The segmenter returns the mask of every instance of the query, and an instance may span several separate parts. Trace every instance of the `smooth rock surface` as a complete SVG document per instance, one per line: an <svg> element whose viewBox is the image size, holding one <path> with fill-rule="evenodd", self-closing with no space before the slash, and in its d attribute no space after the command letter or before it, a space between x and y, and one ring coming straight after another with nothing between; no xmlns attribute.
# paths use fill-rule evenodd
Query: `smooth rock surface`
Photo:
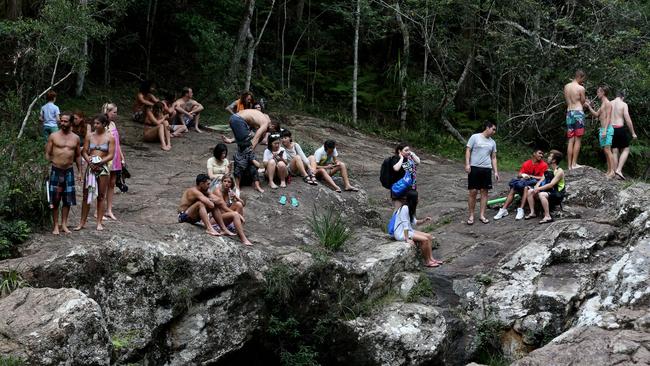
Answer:
<svg viewBox="0 0 650 366"><path fill-rule="evenodd" d="M11 356L33 365L109 365L111 345L110 339L102 312L98 304L78 290L65 288L58 289L44 288L21 288L0 300L0 355Z"/></svg>

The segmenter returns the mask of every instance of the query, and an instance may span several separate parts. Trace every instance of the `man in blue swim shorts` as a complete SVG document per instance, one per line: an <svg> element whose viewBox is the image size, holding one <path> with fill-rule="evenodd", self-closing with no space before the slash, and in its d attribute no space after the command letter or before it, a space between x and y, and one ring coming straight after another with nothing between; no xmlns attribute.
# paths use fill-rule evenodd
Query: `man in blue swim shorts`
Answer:
<svg viewBox="0 0 650 366"><path fill-rule="evenodd" d="M599 135L599 143L605 154L608 168L606 174L608 178L612 178L615 176L616 162L613 154L611 150L612 141L614 133L614 129L611 122L612 103L608 100L609 88L604 85L597 88L597 95L601 102L601 107L595 112L588 100L585 104L593 117L598 117L600 122Z"/></svg>
<svg viewBox="0 0 650 366"><path fill-rule="evenodd" d="M567 154L567 162L569 170L581 167L577 163L577 161L581 145L581 139L584 134L585 122L585 114L583 110L583 106L586 102L585 91L583 84L586 78L585 72L581 70L577 70L574 79L569 83L564 86L564 94L567 106L566 118L568 143Z"/></svg>

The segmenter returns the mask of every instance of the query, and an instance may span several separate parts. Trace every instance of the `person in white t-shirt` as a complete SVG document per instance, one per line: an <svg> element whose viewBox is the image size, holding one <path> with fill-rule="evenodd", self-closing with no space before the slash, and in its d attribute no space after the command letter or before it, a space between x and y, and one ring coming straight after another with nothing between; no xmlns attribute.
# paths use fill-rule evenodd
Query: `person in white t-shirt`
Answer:
<svg viewBox="0 0 650 366"><path fill-rule="evenodd" d="M336 149L336 142L333 140L326 140L323 146L316 150L313 155L308 158L311 166L311 170L314 171L317 178L324 180L327 185L332 189L340 193L341 191L340 187L330 177L338 172L340 172L344 185L344 191L350 191L357 192L359 189L351 185L349 179L346 164L338 159L338 153Z"/></svg>
<svg viewBox="0 0 650 366"><path fill-rule="evenodd" d="M279 186L283 188L286 187L286 179L288 175L287 158L284 148L281 147L280 134L278 133L274 133L269 136L267 149L264 150L263 163L265 167L265 174L268 179L269 185L271 189L277 189L278 185L275 184L274 180L276 173L279 178L280 182Z"/></svg>

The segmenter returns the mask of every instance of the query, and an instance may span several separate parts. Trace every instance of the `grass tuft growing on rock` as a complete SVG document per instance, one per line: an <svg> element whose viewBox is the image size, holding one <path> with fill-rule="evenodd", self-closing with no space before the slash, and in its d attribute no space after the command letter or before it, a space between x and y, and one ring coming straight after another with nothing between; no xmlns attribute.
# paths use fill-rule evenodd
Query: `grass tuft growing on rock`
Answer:
<svg viewBox="0 0 650 366"><path fill-rule="evenodd" d="M0 271L0 298L7 296L17 289L23 287L30 287L26 280L24 280L21 273L15 268Z"/></svg>
<svg viewBox="0 0 650 366"><path fill-rule="evenodd" d="M434 294L433 292L433 288L430 281L426 275L421 275L418 279L417 283L413 287L409 292L406 298L406 302L414 302L418 301L422 297L428 298L432 298Z"/></svg>
<svg viewBox="0 0 650 366"><path fill-rule="evenodd" d="M338 251L353 236L353 232L348 228L340 213L335 211L331 206L321 211L314 209L311 217L309 220L309 226L324 247L331 251Z"/></svg>
<svg viewBox="0 0 650 366"><path fill-rule="evenodd" d="M0 366L21 366L25 365L25 361L23 359L11 356L0 356Z"/></svg>
<svg viewBox="0 0 650 366"><path fill-rule="evenodd" d="M278 305L285 304L293 297L295 283L294 278L294 273L290 267L284 264L276 264L266 273L265 277L267 282L265 292L265 298L271 302Z"/></svg>

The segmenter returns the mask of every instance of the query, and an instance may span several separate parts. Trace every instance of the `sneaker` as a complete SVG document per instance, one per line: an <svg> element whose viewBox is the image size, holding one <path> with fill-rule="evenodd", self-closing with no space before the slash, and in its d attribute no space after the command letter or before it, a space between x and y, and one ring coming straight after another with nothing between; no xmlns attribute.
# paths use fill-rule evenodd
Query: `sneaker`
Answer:
<svg viewBox="0 0 650 366"><path fill-rule="evenodd" d="M517 208L517 213L515 218L516 220L520 220L524 218L524 209L522 208Z"/></svg>
<svg viewBox="0 0 650 366"><path fill-rule="evenodd" d="M507 209L501 208L498 212L494 217L495 220L498 220L508 215L508 213Z"/></svg>

